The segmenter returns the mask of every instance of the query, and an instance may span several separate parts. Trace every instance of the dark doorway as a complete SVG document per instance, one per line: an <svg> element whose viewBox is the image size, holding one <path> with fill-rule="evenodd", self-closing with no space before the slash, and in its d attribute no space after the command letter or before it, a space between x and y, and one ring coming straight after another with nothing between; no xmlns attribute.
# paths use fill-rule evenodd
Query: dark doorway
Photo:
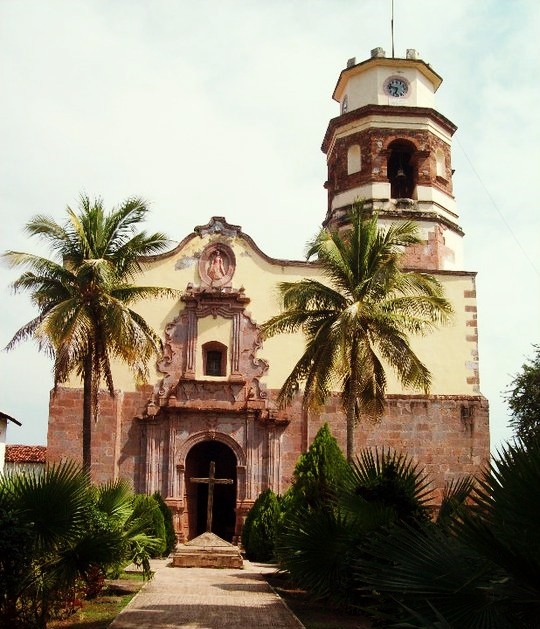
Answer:
<svg viewBox="0 0 540 629"><path fill-rule="evenodd" d="M233 484L214 484L212 519L212 532L227 541L231 542L235 533L236 515L236 496L237 476L236 472L237 462L233 451L226 445L218 441L204 441L194 446L189 452L186 459L186 501L188 513L189 539L192 539L206 531L208 496L208 484L191 482L190 478L208 478L211 460L215 462L215 479L233 479Z"/></svg>

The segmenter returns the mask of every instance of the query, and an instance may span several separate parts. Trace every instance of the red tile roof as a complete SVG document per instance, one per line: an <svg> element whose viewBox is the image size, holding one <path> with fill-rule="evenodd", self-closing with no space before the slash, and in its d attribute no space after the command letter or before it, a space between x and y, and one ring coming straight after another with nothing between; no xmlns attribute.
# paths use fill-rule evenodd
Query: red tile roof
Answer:
<svg viewBox="0 0 540 629"><path fill-rule="evenodd" d="M5 460L7 462L24 463L45 463L46 457L46 446L11 445L6 445Z"/></svg>

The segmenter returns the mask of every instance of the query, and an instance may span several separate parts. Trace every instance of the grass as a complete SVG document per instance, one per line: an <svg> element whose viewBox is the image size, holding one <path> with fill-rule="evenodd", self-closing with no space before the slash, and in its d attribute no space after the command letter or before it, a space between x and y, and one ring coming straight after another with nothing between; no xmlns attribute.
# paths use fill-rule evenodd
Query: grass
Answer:
<svg viewBox="0 0 540 629"><path fill-rule="evenodd" d="M120 612L143 586L144 582L141 575L124 573L120 579L107 582L105 587L96 599L84 601L82 607L66 619L50 621L47 625L47 629L107 629L112 622Z"/></svg>

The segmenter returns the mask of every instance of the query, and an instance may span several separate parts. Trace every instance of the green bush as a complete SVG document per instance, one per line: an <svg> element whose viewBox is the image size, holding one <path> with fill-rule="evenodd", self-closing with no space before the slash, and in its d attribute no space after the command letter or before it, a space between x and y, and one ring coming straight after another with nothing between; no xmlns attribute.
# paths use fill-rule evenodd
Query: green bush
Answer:
<svg viewBox="0 0 540 629"><path fill-rule="evenodd" d="M388 450L364 450L352 465L347 464L325 425L319 432L309 451L301 457L295 471L295 478L278 530L276 552L281 568L288 572L298 586L309 591L312 596L327 599L333 604L343 607L363 605L357 594L364 589L361 577L353 571L358 559L366 552L366 545L376 532L386 530L397 522L421 523L429 519L428 503L431 495L429 483L424 473L406 455Z"/></svg>
<svg viewBox="0 0 540 629"><path fill-rule="evenodd" d="M157 502L164 519L165 533L166 547L164 553L167 556L173 552L176 546L176 534L174 528L173 518L171 510L159 492L154 492L153 497Z"/></svg>
<svg viewBox="0 0 540 629"><path fill-rule="evenodd" d="M295 468L292 485L282 498L282 509L276 536L276 555L282 569L288 572L295 582L317 597L326 597L333 591L349 590L347 551L355 534L354 524L340 513L339 500L350 472L348 464L335 439L331 434L328 425L324 424L317 433L308 451L300 456Z"/></svg>
<svg viewBox="0 0 540 629"><path fill-rule="evenodd" d="M278 499L276 495L271 489L268 489L260 494L246 518L242 533L242 542L248 559L257 561L266 562L272 560L274 556L274 548L277 524L279 519L280 509Z"/></svg>
<svg viewBox="0 0 540 629"><path fill-rule="evenodd" d="M23 625L29 614L25 606L20 604L20 600L26 587L28 587L28 576L31 572L32 556L32 525L20 519L17 513L1 503L0 498L0 627L18 627Z"/></svg>
<svg viewBox="0 0 540 629"><path fill-rule="evenodd" d="M167 544L164 518L158 502L155 497L142 494L137 494L134 499L133 506L134 517L138 517L142 516L148 519L144 531L148 536L153 537L159 540L154 547L150 549L149 553L151 558L161 557L165 553Z"/></svg>
<svg viewBox="0 0 540 629"><path fill-rule="evenodd" d="M327 424L324 424L317 433L308 451L300 456L294 470L292 487L288 490L285 500L287 510L296 508L317 510L335 504L337 497L344 483L348 469L346 460L335 439L332 435Z"/></svg>

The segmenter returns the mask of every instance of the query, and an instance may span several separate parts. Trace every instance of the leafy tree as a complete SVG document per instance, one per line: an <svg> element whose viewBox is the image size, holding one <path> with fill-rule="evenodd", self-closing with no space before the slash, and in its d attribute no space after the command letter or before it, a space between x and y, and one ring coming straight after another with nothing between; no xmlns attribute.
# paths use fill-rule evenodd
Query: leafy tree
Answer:
<svg viewBox="0 0 540 629"><path fill-rule="evenodd" d="M271 489L267 489L259 495L249 512L245 521L242 532L242 543L247 555L248 559L264 562L270 561L274 556L274 549L276 533L280 512L280 507L278 499L276 495Z"/></svg>
<svg viewBox="0 0 540 629"><path fill-rule="evenodd" d="M306 341L305 350L281 388L278 401L281 406L288 404L304 383L303 405L308 410L323 404L332 391L340 391L347 424L347 460L352 461L354 450L354 429L362 414L376 418L383 414L386 386L385 363L394 370L403 386L428 392L431 381L430 372L412 350L408 338L408 334L423 334L448 321L452 310L439 282L430 274L402 270L400 264L404 247L421 242L416 225L410 221L391 224L387 229L379 226L377 215L365 211L362 203L355 203L351 210L347 229L336 231L323 229L309 246L307 257L317 256L317 261L328 283L310 279L280 283L279 288L284 310L262 325L263 337L303 330Z"/></svg>
<svg viewBox="0 0 540 629"><path fill-rule="evenodd" d="M54 358L54 388L66 381L73 372L83 380L83 468L90 471L92 419L96 420L98 415L98 393L101 383L105 382L110 395L115 396L110 359L120 359L130 366L138 382L147 380L149 359L160 352L161 342L158 336L131 306L143 299L176 295L174 290L152 286L136 286L131 283L141 270L141 257L163 251L169 242L162 233L137 232L148 211L145 202L138 198L130 198L108 213L104 209L102 199L91 200L81 194L78 213L68 207L66 223L61 225L45 215L34 216L26 225L25 230L29 235L46 241L52 255L51 259L28 253L7 250L2 256L11 267L27 269L11 286L15 292L28 291L38 311L37 316L19 329L5 348L11 350L21 341L31 338L37 342L38 348Z"/></svg>
<svg viewBox="0 0 540 629"><path fill-rule="evenodd" d="M514 378L506 394L506 400L513 416L509 424L514 430L516 435L524 441L528 441L536 437L540 437L540 345L534 345L535 353L534 357L522 365L521 370Z"/></svg>

